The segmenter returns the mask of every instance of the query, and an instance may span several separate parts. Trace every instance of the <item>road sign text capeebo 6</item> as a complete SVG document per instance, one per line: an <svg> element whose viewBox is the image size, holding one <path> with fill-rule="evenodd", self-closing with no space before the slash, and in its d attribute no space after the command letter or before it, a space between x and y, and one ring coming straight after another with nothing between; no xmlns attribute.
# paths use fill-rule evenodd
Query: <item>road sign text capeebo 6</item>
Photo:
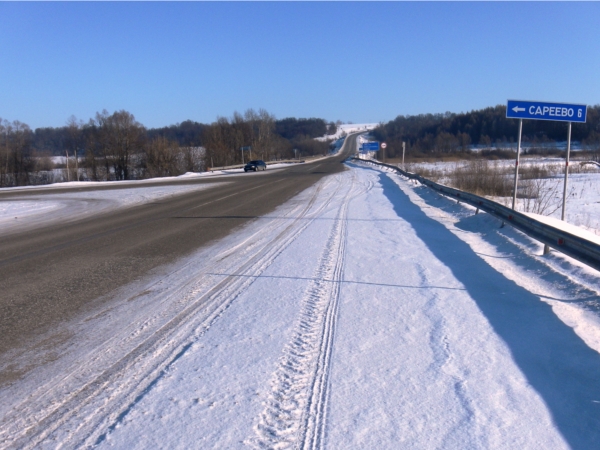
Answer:
<svg viewBox="0 0 600 450"><path fill-rule="evenodd" d="M587 105L542 102L530 101L508 100L506 117L509 118L558 121L586 123Z"/></svg>

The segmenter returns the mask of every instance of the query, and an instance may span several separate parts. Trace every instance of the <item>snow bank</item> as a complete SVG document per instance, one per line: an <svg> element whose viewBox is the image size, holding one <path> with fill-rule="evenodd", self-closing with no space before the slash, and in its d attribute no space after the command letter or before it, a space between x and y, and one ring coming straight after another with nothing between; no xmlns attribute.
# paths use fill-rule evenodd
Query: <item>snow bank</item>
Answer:
<svg viewBox="0 0 600 450"><path fill-rule="evenodd" d="M600 236L597 235L578 226L570 224L566 222L556 218L532 213L528 213L524 212L524 214L538 221L581 238L595 243L600 245Z"/></svg>

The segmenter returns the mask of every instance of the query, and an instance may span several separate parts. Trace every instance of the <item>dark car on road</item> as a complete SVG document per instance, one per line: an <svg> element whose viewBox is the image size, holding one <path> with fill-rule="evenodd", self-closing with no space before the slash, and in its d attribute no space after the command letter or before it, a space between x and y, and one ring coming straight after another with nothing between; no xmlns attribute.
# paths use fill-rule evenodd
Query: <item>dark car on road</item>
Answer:
<svg viewBox="0 0 600 450"><path fill-rule="evenodd" d="M249 162L245 165L244 170L246 172L251 170L252 171L266 170L267 166L265 162L261 160L254 160Z"/></svg>

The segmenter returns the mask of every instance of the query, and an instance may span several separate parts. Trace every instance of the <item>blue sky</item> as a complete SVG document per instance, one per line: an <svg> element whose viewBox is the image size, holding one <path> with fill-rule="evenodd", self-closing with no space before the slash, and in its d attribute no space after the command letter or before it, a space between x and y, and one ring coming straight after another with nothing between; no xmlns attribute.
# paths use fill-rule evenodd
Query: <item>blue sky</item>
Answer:
<svg viewBox="0 0 600 450"><path fill-rule="evenodd" d="M264 108L277 117L316 117L360 123L392 120L398 115L466 111L505 103L508 98L592 104L600 104L600 3L484 2L305 2L59 3L7 3L0 3L0 118L25 122L33 128L64 125L71 114L86 121L100 111L128 110L147 127L165 126L189 119L205 123L251 108Z"/></svg>

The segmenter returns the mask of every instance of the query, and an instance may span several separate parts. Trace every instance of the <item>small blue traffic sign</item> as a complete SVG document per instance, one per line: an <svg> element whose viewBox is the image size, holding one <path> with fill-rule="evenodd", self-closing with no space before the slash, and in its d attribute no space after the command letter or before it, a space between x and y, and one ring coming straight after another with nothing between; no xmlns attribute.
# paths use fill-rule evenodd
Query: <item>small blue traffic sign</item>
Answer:
<svg viewBox="0 0 600 450"><path fill-rule="evenodd" d="M586 123L587 105L542 102L513 100L507 100L507 106L506 117L510 118L557 121Z"/></svg>
<svg viewBox="0 0 600 450"><path fill-rule="evenodd" d="M366 142L362 144L362 146L361 150L364 151L378 151L379 149L379 143L377 142Z"/></svg>

